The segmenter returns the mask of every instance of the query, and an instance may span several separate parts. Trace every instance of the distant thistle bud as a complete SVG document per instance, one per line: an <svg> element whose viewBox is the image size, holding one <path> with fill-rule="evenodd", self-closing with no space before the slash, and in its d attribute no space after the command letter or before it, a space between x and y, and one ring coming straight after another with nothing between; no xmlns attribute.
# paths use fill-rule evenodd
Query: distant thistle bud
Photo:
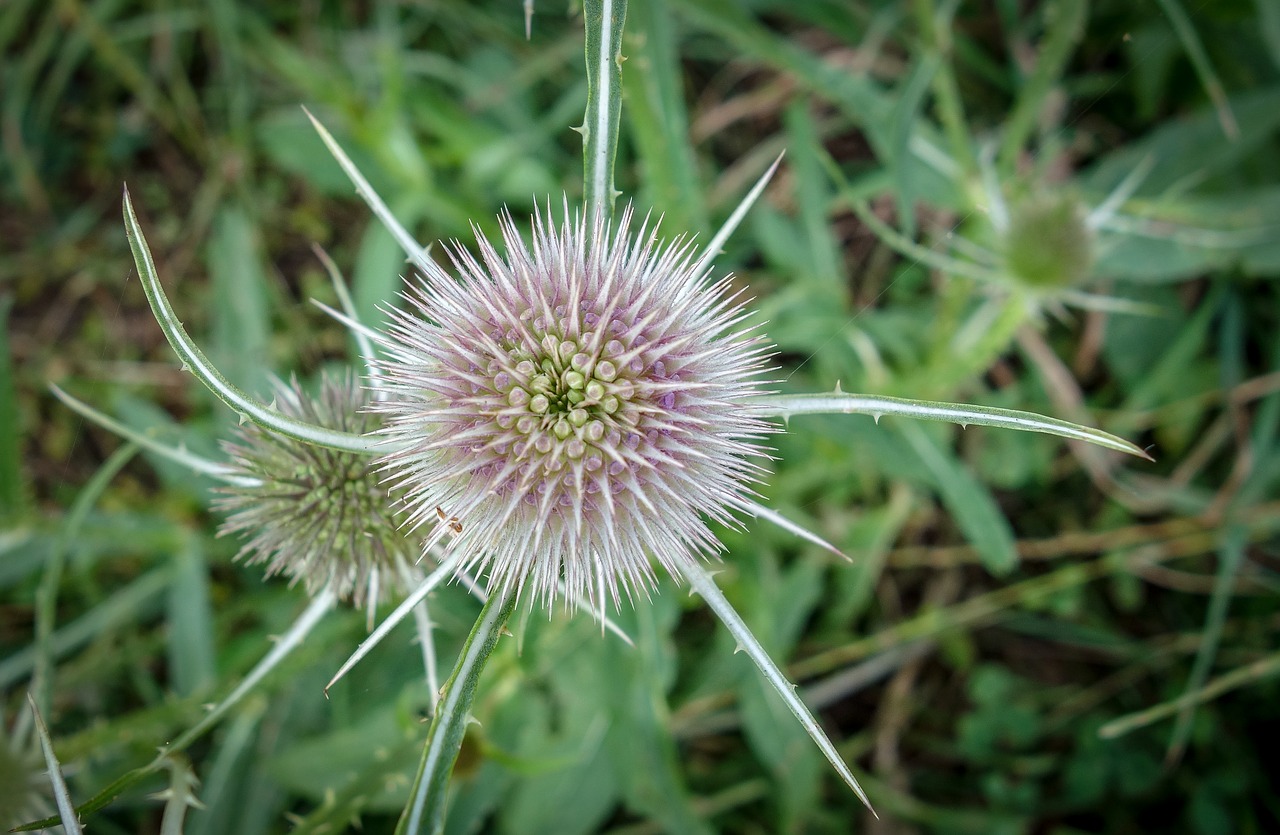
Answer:
<svg viewBox="0 0 1280 835"><path fill-rule="evenodd" d="M365 603L371 590L383 597L389 588L403 586L398 566L417 558L417 550L399 529L401 521L368 457L296 441L249 424L239 429L240 442L224 444L238 475L259 482L256 486L227 487L217 505L230 513L218 534L246 533L249 537L237 556L252 564L265 562L267 576L282 573L303 584L311 594L332 580L332 589L339 597ZM376 428L377 418L365 412L366 398L350 372L337 379L324 375L316 397L305 394L296 381L276 384L276 407L286 415L331 429L362 434Z"/></svg>
<svg viewBox="0 0 1280 835"><path fill-rule="evenodd" d="M1068 191L1033 195L1012 205L1010 223L1005 238L1005 260L1008 273L1027 286L1038 289L1064 289L1078 284L1088 277L1093 261L1093 240L1077 198Z"/></svg>
<svg viewBox="0 0 1280 835"><path fill-rule="evenodd" d="M525 243L509 215L501 218L505 258L478 232L479 261L456 244L449 252L459 279L435 268L407 295L409 310L394 312L385 343L385 399L371 406L386 416L389 452L381 464L402 494L413 525L442 521L432 539L448 536L464 556L463 567L487 572L492 587L529 591L550 606L562 580L570 597L619 601L619 592L649 591L655 580L651 559L672 573L720 546L703 517L730 523L729 510L741 504L759 468L760 439L770 430L747 402L758 390L770 346L741 327L746 316L726 280L709 286L689 244L662 245L646 222L632 238L630 208L616 224L571 219L557 228L549 217L534 215L532 246Z"/></svg>

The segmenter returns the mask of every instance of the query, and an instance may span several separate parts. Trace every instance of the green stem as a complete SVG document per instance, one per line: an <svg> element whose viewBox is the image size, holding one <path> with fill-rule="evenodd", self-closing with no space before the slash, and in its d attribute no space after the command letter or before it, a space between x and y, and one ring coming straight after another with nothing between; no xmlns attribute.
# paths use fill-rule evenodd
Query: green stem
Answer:
<svg viewBox="0 0 1280 835"><path fill-rule="evenodd" d="M988 298L961 326L960 330L940 345L917 385L923 392L932 397L945 396L961 384L984 372L1003 354L1009 349L1018 330L1027 320L1030 314L1027 301L1016 292L1002 298Z"/></svg>
<svg viewBox="0 0 1280 835"><path fill-rule="evenodd" d="M508 592L491 595L485 604L463 648L458 661L444 689L444 694L433 717L419 770L411 793L413 800L402 815L395 831L397 835L423 832L440 833L444 830L448 780L462 744L480 676L516 603L516 594Z"/></svg>
<svg viewBox="0 0 1280 835"><path fill-rule="evenodd" d="M589 220L597 213L611 214L616 194L613 177L621 109L621 41L626 12L626 0L587 0L584 4L588 98L583 125L579 129L584 139L584 196Z"/></svg>
<svg viewBox="0 0 1280 835"><path fill-rule="evenodd" d="M976 170L976 159L951 61L951 24L958 2L946 2L940 15L933 0L916 0L915 11L928 49L941 57L940 65L931 79L938 115L956 161L965 175L972 175Z"/></svg>
<svg viewBox="0 0 1280 835"><path fill-rule="evenodd" d="M1034 70L1020 91L1011 115L1007 122L997 157L997 168L1006 177L1013 173L1018 154L1035 129L1037 119L1053 86L1061 77L1067 62L1083 35L1088 15L1088 0L1060 0L1045 7L1044 12L1046 33L1041 45Z"/></svg>

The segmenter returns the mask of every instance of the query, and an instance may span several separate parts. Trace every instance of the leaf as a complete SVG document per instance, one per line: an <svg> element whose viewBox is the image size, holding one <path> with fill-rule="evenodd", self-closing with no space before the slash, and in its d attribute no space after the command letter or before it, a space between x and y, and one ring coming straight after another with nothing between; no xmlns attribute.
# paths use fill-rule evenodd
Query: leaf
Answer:
<svg viewBox="0 0 1280 835"><path fill-rule="evenodd" d="M916 424L906 423L895 427L911 446L932 475L940 498L968 540L978 551L984 565L994 576L1006 575L1017 565L1018 559L1012 530L989 491L954 458L949 456Z"/></svg>
<svg viewBox="0 0 1280 835"><path fill-rule="evenodd" d="M212 236L208 249L208 260L212 289L212 352L218 359L219 368L233 384L249 391L263 391L270 376L269 342L270 324L265 290L267 279L263 264L259 239L245 211L236 205L220 209L214 220Z"/></svg>
<svg viewBox="0 0 1280 835"><path fill-rule="evenodd" d="M981 425L1043 433L1094 444L1151 460L1150 455L1131 443L1105 432L1058 419L1023 411L976 405L906 399L883 396L836 392L831 393L772 395L755 398L753 402L762 408L764 414L788 418L802 414L868 414L878 421L881 416L893 414L924 420L947 422L963 425Z"/></svg>
<svg viewBox="0 0 1280 835"><path fill-rule="evenodd" d="M228 380L189 337L164 293L152 257L126 189L123 200L126 229L138 272L154 315L174 351L182 361L185 369L191 371L210 391L244 418L254 421L266 429L296 440L356 453L371 453L379 446L375 440L358 435L330 430L291 418L254 400Z"/></svg>

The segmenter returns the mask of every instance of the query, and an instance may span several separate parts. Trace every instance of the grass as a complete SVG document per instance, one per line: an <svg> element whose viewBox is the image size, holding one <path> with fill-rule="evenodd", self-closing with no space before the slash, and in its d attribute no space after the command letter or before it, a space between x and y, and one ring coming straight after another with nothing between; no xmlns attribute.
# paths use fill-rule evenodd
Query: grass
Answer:
<svg viewBox="0 0 1280 835"><path fill-rule="evenodd" d="M632 3L625 33L618 189L664 215L663 229L710 234L783 149L784 164L717 264L749 286L779 352L783 389L956 399L1080 420L1152 447L1157 463L1130 462L1040 435L845 415L793 417L766 499L855 558L851 566L779 530L727 531L721 587L822 718L882 816L871 820L702 608L670 584L650 604L616 613L637 648L605 638L587 616L517 619L484 673L454 781L449 831L556 832L1245 832L1277 827L1267 735L1275 724L1280 383L1280 229L1280 31L1267 4L755 2ZM351 355L343 329L306 300L338 304L314 242L345 272L366 323L395 295L405 268L399 248L357 200L298 105L316 112L419 240L468 239L472 220L490 233L503 204L519 217L546 195L584 195L578 123L586 100L581 21L540 3L526 42L521 4L158 5L116 0L15 1L0 11L0 602L0 740L34 751L25 692L33 692L77 803L151 758L240 680L307 604L302 592L231 561L238 544L217 537L209 483L84 422L47 391L52 381L132 427L215 456L233 418L176 366L134 274L118 209L126 181L181 319L235 384L262 393L269 373L310 378ZM85 821L99 832L265 833L340 829L358 816L366 831L392 831L426 734L421 652L401 630L323 698L324 684L366 632L361 612L330 617L206 738ZM1071 201L1094 235L1086 276L1071 287L1028 283L1005 261L1009 217L1046 195ZM480 607L454 586L434 598L437 651L454 659ZM155 791L186 798L194 775L203 810L153 799Z"/></svg>

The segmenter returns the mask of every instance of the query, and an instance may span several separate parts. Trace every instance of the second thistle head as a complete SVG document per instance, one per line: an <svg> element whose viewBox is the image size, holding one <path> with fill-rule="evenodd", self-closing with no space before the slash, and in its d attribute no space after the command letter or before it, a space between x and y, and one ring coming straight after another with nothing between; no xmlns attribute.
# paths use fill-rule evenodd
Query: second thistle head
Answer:
<svg viewBox="0 0 1280 835"><path fill-rule="evenodd" d="M746 316L726 280L712 285L688 244L663 245L647 222L633 235L629 208L616 223L572 219L567 216L558 228L548 216L535 214L531 244L525 243L509 215L501 219L505 256L478 234L479 259L456 246L449 249L457 278L434 268L407 294L408 310L395 312L384 340L383 397L372 407L383 414L390 453L381 462L416 525L436 523L430 543L446 538L463 553L463 567L487 571L491 587L529 591L547 604L563 593L598 603L653 586L653 560L672 572L719 547L706 519L728 522L760 472L761 439L770 429L751 408L770 349L761 337L742 327Z"/></svg>
<svg viewBox="0 0 1280 835"><path fill-rule="evenodd" d="M369 605L405 584L404 569L416 556L417 546L406 539L402 517L397 512L369 457L294 440L248 424L240 430L238 442L224 444L242 485L225 488L218 505L230 513L219 534L242 533L249 536L238 556L252 563L266 563L268 575L282 573L304 584L310 594L328 584L338 597ZM363 434L375 428L378 420L364 409L367 398L350 372L336 378L325 374L314 397L303 391L297 382L276 385L276 406L285 415L330 429Z"/></svg>

